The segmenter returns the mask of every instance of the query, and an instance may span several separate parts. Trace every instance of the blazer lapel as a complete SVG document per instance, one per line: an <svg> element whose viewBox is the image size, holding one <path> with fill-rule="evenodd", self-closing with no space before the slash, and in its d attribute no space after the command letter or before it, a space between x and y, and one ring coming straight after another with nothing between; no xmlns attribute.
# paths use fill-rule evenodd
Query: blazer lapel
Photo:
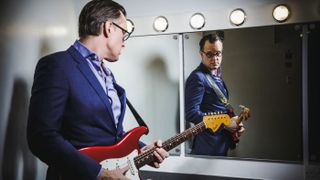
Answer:
<svg viewBox="0 0 320 180"><path fill-rule="evenodd" d="M106 106L111 118L114 125L115 127L114 117L112 111L110 102L109 102L107 94L105 92L101 86L101 85L88 65L86 60L76 51L76 49L71 46L67 51L72 55L74 60L78 62L78 67L83 74L84 76L95 90L98 95L103 102Z"/></svg>

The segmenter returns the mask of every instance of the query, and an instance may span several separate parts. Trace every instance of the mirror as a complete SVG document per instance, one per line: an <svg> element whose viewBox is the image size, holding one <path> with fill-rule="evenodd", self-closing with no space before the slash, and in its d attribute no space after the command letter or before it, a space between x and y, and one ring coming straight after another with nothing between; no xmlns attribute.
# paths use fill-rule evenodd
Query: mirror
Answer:
<svg viewBox="0 0 320 180"><path fill-rule="evenodd" d="M182 66L184 73L182 79L186 80L191 71L200 64L199 46L198 44L203 35L210 33L219 33L224 39L224 47L222 69L222 74L229 91L231 104L235 107L237 114L240 110L237 105L243 104L251 109L252 117L244 123L246 131L241 137L237 148L228 152L228 157L247 159L263 159L268 160L302 162L302 150L302 44L301 31L302 25L296 24L272 26L189 33L151 36L133 37L128 40L119 62L110 65L118 81L127 91L128 98L149 126L150 132L147 136L142 136L141 140L147 143L151 143L158 139L167 140L180 132L180 126L179 121L185 123L181 115L182 107L180 95L183 89L179 87ZM185 146L178 146L170 151L170 155L180 155L182 150L189 157L192 143L188 140ZM129 130L137 125L129 109L127 108L125 129ZM183 56L183 67L178 61ZM319 146L317 146L311 150L315 152ZM312 157L318 159L318 154ZM131 79L128 81L129 74ZM319 57L315 55L314 59ZM318 31L314 30L313 34Z"/></svg>
<svg viewBox="0 0 320 180"><path fill-rule="evenodd" d="M288 25L234 29L219 31L189 33L184 35L185 81L192 70L196 68L201 62L201 58L199 54L199 42L203 35L210 33L216 33L223 37L223 47L222 76L229 90L230 102L239 114L238 105L243 104L251 109L251 117L244 124L246 131L240 138L240 142L235 150L229 151L228 156L232 157L275 160L292 161L302 161L302 88L302 70L301 66L302 62L302 56L301 25ZM189 142L186 149L186 154L190 153L191 142Z"/></svg>

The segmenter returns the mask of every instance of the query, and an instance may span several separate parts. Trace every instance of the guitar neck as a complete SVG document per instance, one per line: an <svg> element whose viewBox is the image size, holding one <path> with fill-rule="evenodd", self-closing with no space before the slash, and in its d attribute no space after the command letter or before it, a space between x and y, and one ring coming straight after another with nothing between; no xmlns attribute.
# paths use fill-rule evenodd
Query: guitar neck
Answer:
<svg viewBox="0 0 320 180"><path fill-rule="evenodd" d="M173 137L167 140L162 143L162 148L168 151L172 149L180 144L185 141L192 138L194 136L198 134L206 129L205 123L202 120L202 122L197 124L193 127L188 129L181 133L176 135ZM154 158L153 152L155 151L156 147L154 147L142 153L136 157L134 159L135 164L138 169L151 162L154 161L155 156Z"/></svg>

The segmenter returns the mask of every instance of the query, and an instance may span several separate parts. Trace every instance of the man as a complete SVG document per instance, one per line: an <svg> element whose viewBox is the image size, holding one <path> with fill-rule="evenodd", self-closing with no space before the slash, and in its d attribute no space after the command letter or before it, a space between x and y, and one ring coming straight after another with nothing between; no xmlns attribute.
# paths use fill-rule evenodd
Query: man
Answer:
<svg viewBox="0 0 320 180"><path fill-rule="evenodd" d="M118 142L124 136L123 121L126 105L126 97L124 89L117 84L111 72L103 61L114 62L118 60L121 49L125 46L124 42L129 36L126 25L126 11L121 5L110 0L92 0L85 5L79 16L79 38L71 47L65 51L55 53L42 58L38 63L35 72L29 111L27 135L29 146L32 152L49 166L47 173L47 179L82 179L86 180L103 179L127 179L124 175L128 167L110 170L103 169L99 163L78 151L81 148L92 146L109 146ZM156 167L168 156L168 152L161 148L161 140L154 143L157 147L154 153L156 161L152 165ZM142 147L142 151L149 149L155 145Z"/></svg>
<svg viewBox="0 0 320 180"><path fill-rule="evenodd" d="M196 124L202 121L203 117L206 113L216 113L220 112L224 113L228 113L228 109L217 94L210 83L206 75L209 74L211 79L213 80L225 97L228 99L229 95L225 84L221 76L221 69L223 46L221 38L214 34L210 34L203 37L199 42L200 48L200 55L202 59L200 64L189 76L186 82L185 93L185 104L186 120ZM199 155L226 156L229 148L232 144L231 137L231 133L238 131L241 133L245 130L240 123L240 127L236 124L235 119L238 117L236 116L231 119L231 123L223 128L221 128L215 133L208 129L194 137L191 153Z"/></svg>

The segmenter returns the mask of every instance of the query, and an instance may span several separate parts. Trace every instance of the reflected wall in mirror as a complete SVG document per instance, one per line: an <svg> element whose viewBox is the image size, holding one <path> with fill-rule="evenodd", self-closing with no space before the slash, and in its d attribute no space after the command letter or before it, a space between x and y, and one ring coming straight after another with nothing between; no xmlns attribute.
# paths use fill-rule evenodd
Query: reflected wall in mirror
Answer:
<svg viewBox="0 0 320 180"><path fill-rule="evenodd" d="M185 34L184 46L185 74L185 79L189 76L190 72L200 64L201 58L199 54L199 42L203 35L210 33L218 33L224 37L223 45L222 77L226 83L229 91L230 101L234 108L239 112L238 105L243 104L251 109L252 117L244 123L246 131L240 138L240 142L235 150L229 151L228 156L234 157L247 158L292 161L302 161L302 94L301 86L302 84L301 51L302 47L301 42L301 25L282 25L280 26L260 27L240 29L233 29L221 31L201 32ZM186 153L190 153L191 141L186 148Z"/></svg>
<svg viewBox="0 0 320 180"><path fill-rule="evenodd" d="M179 130L179 105L179 78L180 74L179 69L179 44L178 35L173 34L171 35L148 36L140 37L132 37L126 41L126 48L124 49L118 62L109 64L110 68L116 76L117 81L122 84L126 92L128 98L138 112L149 128L149 134L142 136L140 140L146 144L150 144L159 139L164 140L168 139L176 134ZM124 123L125 130L129 130L138 125L129 108L127 108ZM179 146L169 152L171 154L180 154L180 148Z"/></svg>

